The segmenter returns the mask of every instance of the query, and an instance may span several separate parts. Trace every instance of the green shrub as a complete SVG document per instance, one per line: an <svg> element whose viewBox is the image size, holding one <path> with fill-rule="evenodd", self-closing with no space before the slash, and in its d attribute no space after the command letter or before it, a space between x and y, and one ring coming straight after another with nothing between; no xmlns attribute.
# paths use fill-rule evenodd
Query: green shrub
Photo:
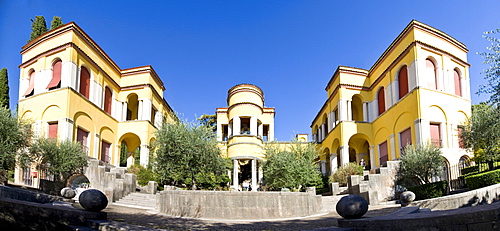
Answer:
<svg viewBox="0 0 500 231"><path fill-rule="evenodd" d="M131 173L135 174L137 177L137 181L139 185L144 186L148 185L148 182L151 181L157 181L157 176L153 171L151 168L146 168L140 165L133 165L127 170Z"/></svg>
<svg viewBox="0 0 500 231"><path fill-rule="evenodd" d="M339 186L343 187L347 186L347 180L349 176L354 175L363 175L363 171L364 171L363 167L353 162L352 162L340 167L337 171L330 176L330 180L329 181L330 183L337 182L339 183Z"/></svg>
<svg viewBox="0 0 500 231"><path fill-rule="evenodd" d="M478 172L479 170L479 165L474 165L476 166L472 166L466 167L460 170L461 171L461 175L466 175L470 173Z"/></svg>
<svg viewBox="0 0 500 231"><path fill-rule="evenodd" d="M422 200L439 197L446 195L448 187L448 182L446 181L438 181L440 182L435 182L421 185L408 187L408 191L415 193L416 197L415 201L416 200Z"/></svg>
<svg viewBox="0 0 500 231"><path fill-rule="evenodd" d="M465 176L465 179L467 187L471 190L484 187L495 184L500 183L500 169L496 170L490 171L489 172L481 173L473 175Z"/></svg>

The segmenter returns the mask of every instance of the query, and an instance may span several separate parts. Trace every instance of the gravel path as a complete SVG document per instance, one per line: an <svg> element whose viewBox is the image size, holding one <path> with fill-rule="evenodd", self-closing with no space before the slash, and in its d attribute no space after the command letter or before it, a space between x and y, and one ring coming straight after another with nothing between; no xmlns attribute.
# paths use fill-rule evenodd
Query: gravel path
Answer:
<svg viewBox="0 0 500 231"><path fill-rule="evenodd" d="M259 221L230 221L210 220L187 218L183 218L173 217L161 214L155 214L143 209L125 207L111 204L103 211L108 213L108 219L135 225L167 230L308 230L336 226L338 218L342 218L335 212L333 212L319 216L295 219L283 220ZM364 217L371 217L383 215L391 213L400 209L399 205L392 205L390 206L370 206L370 209Z"/></svg>

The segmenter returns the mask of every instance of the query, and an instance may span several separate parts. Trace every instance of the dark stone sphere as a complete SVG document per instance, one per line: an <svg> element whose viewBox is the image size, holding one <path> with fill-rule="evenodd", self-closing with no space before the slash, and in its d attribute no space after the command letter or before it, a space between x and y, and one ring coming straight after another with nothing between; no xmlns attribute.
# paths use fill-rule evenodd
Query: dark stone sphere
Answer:
<svg viewBox="0 0 500 231"><path fill-rule="evenodd" d="M336 206L336 210L338 214L347 219L354 219L361 218L368 210L368 203L363 197L356 195L348 195L343 197L338 201L338 202Z"/></svg>
<svg viewBox="0 0 500 231"><path fill-rule="evenodd" d="M104 193L98 190L94 189L89 189L82 192L79 197L79 202L80 204L84 209L89 211L98 212L102 210L107 207L108 203L108 200Z"/></svg>
<svg viewBox="0 0 500 231"><path fill-rule="evenodd" d="M415 200L416 197L414 193L410 191L406 191L400 194L400 201L403 203L409 203Z"/></svg>
<svg viewBox="0 0 500 231"><path fill-rule="evenodd" d="M75 197L76 193L72 188L66 187L62 189L61 190L61 196L65 198L70 199L74 197Z"/></svg>

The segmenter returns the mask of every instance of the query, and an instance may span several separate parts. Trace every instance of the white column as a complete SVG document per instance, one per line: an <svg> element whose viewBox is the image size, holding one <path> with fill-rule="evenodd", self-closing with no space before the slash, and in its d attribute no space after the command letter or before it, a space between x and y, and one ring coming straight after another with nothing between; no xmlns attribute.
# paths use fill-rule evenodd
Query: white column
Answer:
<svg viewBox="0 0 500 231"><path fill-rule="evenodd" d="M262 139L264 137L263 130L264 125L262 123L258 125L258 137L259 135Z"/></svg>
<svg viewBox="0 0 500 231"><path fill-rule="evenodd" d="M241 130L241 122L239 117L237 116L233 118L233 128L232 126L233 131L233 135L239 135Z"/></svg>
<svg viewBox="0 0 500 231"><path fill-rule="evenodd" d="M258 127L257 121L257 117L253 116L250 119L250 135L255 135L256 137L257 133L257 125Z"/></svg>
<svg viewBox="0 0 500 231"><path fill-rule="evenodd" d="M274 123L270 123L269 126L268 142L269 141L273 141L274 139Z"/></svg>
<svg viewBox="0 0 500 231"><path fill-rule="evenodd" d="M138 107L137 120L141 120L145 119L143 117L143 100L138 100Z"/></svg>
<svg viewBox="0 0 500 231"><path fill-rule="evenodd" d="M332 130L333 126L332 121L332 112L329 112L327 115L327 123L328 133Z"/></svg>
<svg viewBox="0 0 500 231"><path fill-rule="evenodd" d="M142 120L151 120L152 106L152 102L149 98L145 98L141 100L142 102Z"/></svg>
<svg viewBox="0 0 500 231"><path fill-rule="evenodd" d="M68 61L62 63L61 76L61 88L66 87L71 87L77 91L76 84L78 78L79 80L78 69L78 68L76 64L70 61Z"/></svg>
<svg viewBox="0 0 500 231"><path fill-rule="evenodd" d="M388 160L394 160L396 157L396 149L395 136L396 135L392 134L388 137L390 137L390 159Z"/></svg>
<svg viewBox="0 0 500 231"><path fill-rule="evenodd" d="M100 160L99 156L100 150L99 151L100 143L100 135L97 133L95 133L94 143L94 147L93 152L90 156Z"/></svg>
<svg viewBox="0 0 500 231"><path fill-rule="evenodd" d="M326 161L320 161L320 167L322 175L326 175Z"/></svg>
<svg viewBox="0 0 500 231"><path fill-rule="evenodd" d="M121 121L126 121L127 119L127 114L128 104L127 102L123 102L122 111L122 116Z"/></svg>
<svg viewBox="0 0 500 231"><path fill-rule="evenodd" d="M237 191L239 183L238 180L238 160L234 159L233 162L233 186Z"/></svg>
<svg viewBox="0 0 500 231"><path fill-rule="evenodd" d="M347 119L345 120L349 121L353 121L352 116L353 115L352 110L352 100L348 100L346 101L347 105Z"/></svg>
<svg viewBox="0 0 500 231"><path fill-rule="evenodd" d="M258 180L257 175L257 161L256 159L252 159L251 161L252 167L252 184L251 182L252 191L257 191Z"/></svg>
<svg viewBox="0 0 500 231"><path fill-rule="evenodd" d="M73 138L73 128L74 124L73 120L67 117L63 117L58 121L59 125L58 126L59 132L59 136L60 140L67 140L71 141Z"/></svg>
<svg viewBox="0 0 500 231"><path fill-rule="evenodd" d="M349 146L347 145L344 145L340 146L340 156L341 164L342 166L349 163Z"/></svg>
<svg viewBox="0 0 500 231"><path fill-rule="evenodd" d="M363 102L363 121L368 122L369 120L369 111L368 102Z"/></svg>
<svg viewBox="0 0 500 231"><path fill-rule="evenodd" d="M325 132L326 134L325 130L326 130L325 124L321 124L321 141L323 141L326 137Z"/></svg>
<svg viewBox="0 0 500 231"><path fill-rule="evenodd" d="M330 172L333 173L337 171L338 167L337 158L338 158L338 154L337 153L334 153L330 154Z"/></svg>
<svg viewBox="0 0 500 231"><path fill-rule="evenodd" d="M338 120L340 121L344 121L348 119L346 119L347 113L347 101L343 99L340 99L338 103Z"/></svg>
<svg viewBox="0 0 500 231"><path fill-rule="evenodd" d="M228 125L228 139L232 136L233 136L232 126L233 126L231 121Z"/></svg>
<svg viewBox="0 0 500 231"><path fill-rule="evenodd" d="M375 158L374 145L370 145L369 147L370 163L370 170L373 169L374 169L376 161Z"/></svg>
<svg viewBox="0 0 500 231"><path fill-rule="evenodd" d="M217 131L216 129L217 137L217 141L223 141L223 136L222 138L223 134L222 136L223 133L222 128L222 124L218 123L217 124Z"/></svg>
<svg viewBox="0 0 500 231"><path fill-rule="evenodd" d="M146 144L141 144L140 147L140 165L144 167L146 167L148 165L149 161L149 146Z"/></svg>
<svg viewBox="0 0 500 231"><path fill-rule="evenodd" d="M415 127L416 143L418 145L424 140L422 136L422 130L421 123L421 119L416 119L414 122Z"/></svg>

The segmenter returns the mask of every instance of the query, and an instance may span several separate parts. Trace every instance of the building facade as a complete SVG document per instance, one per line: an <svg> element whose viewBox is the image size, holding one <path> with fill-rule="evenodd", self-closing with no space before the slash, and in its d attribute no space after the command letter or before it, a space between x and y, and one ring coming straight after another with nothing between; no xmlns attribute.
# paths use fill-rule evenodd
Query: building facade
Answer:
<svg viewBox="0 0 500 231"><path fill-rule="evenodd" d="M321 157L321 167L323 174L328 175L344 164L351 162L359 163L363 160L366 164L366 168L373 172L387 161L401 158L403 147L409 144L421 144L429 142L441 147L447 166L454 165L469 158L468 153L460 147L459 134L461 125L471 113L469 66L467 62L467 49L465 45L440 30L414 20L397 37L369 70L343 66L338 67L326 87L327 99L311 124L313 140L323 147L323 153Z"/></svg>
<svg viewBox="0 0 500 231"><path fill-rule="evenodd" d="M33 122L34 137L42 137L80 141L89 156L116 166L131 166L134 162L134 158L139 158L141 166L149 163L149 145L154 138L153 133L164 122L178 119L163 97L164 85L152 66L145 66L126 69L122 69L75 23L71 22L44 34L22 47L22 62L20 66L19 102L18 115ZM16 172L16 181L20 182L29 178L27 171L19 168ZM126 146L127 154L120 157L120 149Z"/></svg>
<svg viewBox="0 0 500 231"><path fill-rule="evenodd" d="M217 138L224 157L233 159L232 184L233 188L238 189L240 185L245 182L249 183L252 189L256 191L261 182L262 176L261 164L264 158L264 143L270 141L274 141L274 125L275 109L264 106L264 92L258 87L251 84L239 84L228 90L227 107L216 109L217 127Z"/></svg>

